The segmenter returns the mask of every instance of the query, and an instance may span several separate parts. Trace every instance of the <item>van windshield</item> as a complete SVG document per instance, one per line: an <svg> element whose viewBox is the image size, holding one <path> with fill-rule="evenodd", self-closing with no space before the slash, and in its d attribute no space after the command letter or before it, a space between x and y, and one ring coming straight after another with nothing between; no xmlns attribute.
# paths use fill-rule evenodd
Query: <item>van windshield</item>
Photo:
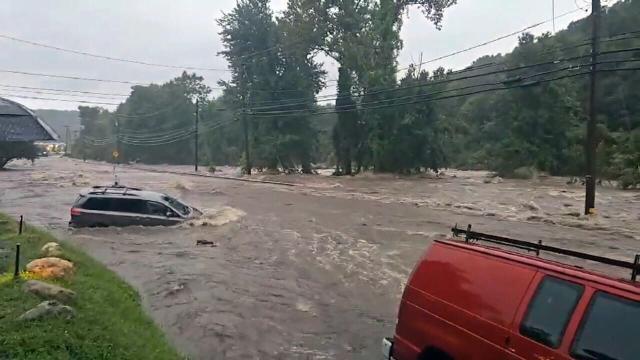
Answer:
<svg viewBox="0 0 640 360"><path fill-rule="evenodd" d="M191 212L190 207L182 203L176 199L171 197L167 195L163 195L162 199L168 203L171 207L178 211L181 215L185 216L189 214Z"/></svg>

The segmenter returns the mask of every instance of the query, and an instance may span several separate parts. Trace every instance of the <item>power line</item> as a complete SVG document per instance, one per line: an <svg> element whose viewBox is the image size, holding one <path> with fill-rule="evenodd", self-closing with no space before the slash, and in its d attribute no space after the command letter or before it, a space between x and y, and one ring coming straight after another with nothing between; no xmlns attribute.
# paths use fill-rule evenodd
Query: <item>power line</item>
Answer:
<svg viewBox="0 0 640 360"><path fill-rule="evenodd" d="M361 98L366 96L383 94L401 91L408 89L439 85L464 80L468 80L492 75L496 75L538 67L549 65L554 65L570 61L587 58L591 55L580 55L571 57L563 58L526 65L518 66L510 68L459 77L451 79L435 80L411 85L388 88L381 90L369 92L361 95L351 95L352 98ZM640 51L640 47L634 48L607 51L599 53L602 55L621 53L632 51ZM272 108L288 106L284 104L280 106L254 107L248 110L262 110ZM303 103L297 103L294 105L304 105ZM334 100L338 100L337 96ZM302 112L306 110L298 110Z"/></svg>
<svg viewBox="0 0 640 360"><path fill-rule="evenodd" d="M495 83L503 86L499 88L486 89L460 94L428 99L423 98L407 102L365 107L361 103L361 108L351 105L349 109L332 110L317 112L312 112L306 111L308 115L312 116L356 111L377 109L428 102L455 98L479 94L492 91L500 90L504 90L529 87L543 83L549 82L582 75L590 74L590 71L571 74L563 75L550 79L536 80L523 84L511 86L504 86L505 82ZM283 111L279 113L256 113L250 115L260 117L289 116L295 116L300 115L301 111L296 113ZM640 68L619 68L617 69L605 69L606 72L639 70ZM624 60L612 61L608 63L621 63L630 61L635 62L640 61L640 59L634 59L632 60ZM547 74L556 71L550 71L531 75L526 78L530 78ZM379 104L386 101L369 102L365 104ZM460 90L468 87L449 90L446 91ZM583 68L592 64L582 64ZM564 71L570 70L572 68L561 69ZM603 71L603 69L598 69L598 71Z"/></svg>
<svg viewBox="0 0 640 360"><path fill-rule="evenodd" d="M27 40L4 34L0 34L0 38L2 38L17 42L34 46L46 48L58 51L106 60L120 62L136 64L163 68L185 70L198 70L203 71L226 72L231 71L227 69L208 68L204 67L186 66L163 64L115 57L91 53L83 51L75 50L38 42Z"/></svg>
<svg viewBox="0 0 640 360"><path fill-rule="evenodd" d="M88 81L97 82L114 83L134 85L144 86L148 86L153 83L144 83L125 80L102 79L98 78L92 78L77 76L62 75L52 74L38 73L14 70L0 69L0 72L31 76L46 77L67 79L71 80ZM209 87L209 88L219 90L226 88L220 87Z"/></svg>
<svg viewBox="0 0 640 360"><path fill-rule="evenodd" d="M15 92L24 93L28 93L46 95L51 95L58 96L62 95L68 97L77 97L97 99L117 100L117 97L111 96L94 95L76 94L65 94L67 93L62 94L58 92L44 91L35 90L19 89L5 89L10 90Z"/></svg>
<svg viewBox="0 0 640 360"><path fill-rule="evenodd" d="M13 94L4 94L0 93L0 96L13 97L21 98L26 99L45 100L50 101L57 101L68 102L81 103L101 105L119 105L119 103L114 103L102 102L82 100L63 99L57 98L50 98L30 96Z"/></svg>
<svg viewBox="0 0 640 360"><path fill-rule="evenodd" d="M55 74L49 74L29 72L13 70L0 69L0 72L31 76L47 77L86 81L100 82L115 83L135 85L148 85L143 83L124 80L101 79L95 78L91 78L76 76L59 75Z"/></svg>
<svg viewBox="0 0 640 360"><path fill-rule="evenodd" d="M130 115L132 114L123 114L113 113L112 116L120 118L128 118L126 119L139 118L152 117L169 111L175 108L179 105L183 103L182 101L179 101L171 105L151 113L136 114Z"/></svg>
<svg viewBox="0 0 640 360"><path fill-rule="evenodd" d="M573 13L581 10L576 8L575 10L569 11L550 19L543 21L537 23L524 28L496 38L476 45L441 56L428 60L424 61L416 65L422 65L427 64L447 58L466 52L485 46L510 37L518 35L526 31L540 26ZM398 72L408 69L409 67L397 69L397 73Z"/></svg>
<svg viewBox="0 0 640 360"><path fill-rule="evenodd" d="M193 129L190 132L179 136L167 139L163 139L155 141L133 141L121 139L122 142L129 145L140 146L155 146L164 145L184 140L189 138L196 133ZM234 119L230 119L232 120L221 121L215 124L205 127L200 133L205 133L213 130L238 120Z"/></svg>
<svg viewBox="0 0 640 360"><path fill-rule="evenodd" d="M110 93L98 92L84 91L76 90L60 89L50 88L36 87L22 86L12 85L0 84L0 87L10 88L25 89L44 90L48 91L63 92L86 94L107 95L112 96L126 97L131 94Z"/></svg>

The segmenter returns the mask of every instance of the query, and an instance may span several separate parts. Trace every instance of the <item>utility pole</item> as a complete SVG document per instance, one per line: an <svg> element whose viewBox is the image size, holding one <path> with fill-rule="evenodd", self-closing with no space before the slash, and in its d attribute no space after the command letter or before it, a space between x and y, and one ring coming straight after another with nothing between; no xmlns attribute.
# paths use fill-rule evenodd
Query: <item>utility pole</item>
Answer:
<svg viewBox="0 0 640 360"><path fill-rule="evenodd" d="M242 118L244 137L245 152L246 168L246 173L247 175L251 175L252 167L250 155L249 136L247 113L248 110L245 109L242 113Z"/></svg>
<svg viewBox="0 0 640 360"><path fill-rule="evenodd" d="M115 162L115 164L119 164L119 159L121 154L120 143L120 131L118 119L116 117L115 121L116 139L116 148L114 153L113 154Z"/></svg>
<svg viewBox="0 0 640 360"><path fill-rule="evenodd" d="M591 61L590 83L589 106L589 115L587 127L586 152L586 171L585 182L586 186L585 207L585 215L591 214L595 209L596 175L596 154L597 150L596 127L596 121L597 109L596 105L597 63L599 48L599 26L601 11L601 0L592 0L592 12L591 16L592 24Z"/></svg>
<svg viewBox="0 0 640 360"><path fill-rule="evenodd" d="M69 125L65 125L65 142L64 155L68 155L69 151L70 141L70 127Z"/></svg>
<svg viewBox="0 0 640 360"><path fill-rule="evenodd" d="M249 90L245 65L243 63L243 72L242 70L244 85L245 85L244 92L241 91L244 108L241 115L242 116L242 120L244 136L245 158L245 170L247 175L251 175L252 169L252 164L250 154L249 131L249 123L247 118L248 114L250 101Z"/></svg>
<svg viewBox="0 0 640 360"><path fill-rule="evenodd" d="M552 0L552 24L553 34L557 33L556 32L555 19L556 21L555 12L555 0Z"/></svg>
<svg viewBox="0 0 640 360"><path fill-rule="evenodd" d="M199 117L199 99L196 99L195 120L195 127L194 125L195 130L194 149L195 149L194 156L195 154L194 164L195 172L198 172L198 139Z"/></svg>

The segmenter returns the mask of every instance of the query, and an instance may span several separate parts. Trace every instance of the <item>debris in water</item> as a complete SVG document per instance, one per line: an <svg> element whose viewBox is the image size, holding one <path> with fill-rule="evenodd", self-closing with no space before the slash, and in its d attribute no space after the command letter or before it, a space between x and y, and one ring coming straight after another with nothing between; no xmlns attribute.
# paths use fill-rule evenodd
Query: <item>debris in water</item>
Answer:
<svg viewBox="0 0 640 360"><path fill-rule="evenodd" d="M197 246L204 246L217 247L218 245L218 244L212 241L204 240L197 240L196 243Z"/></svg>
<svg viewBox="0 0 640 360"><path fill-rule="evenodd" d="M522 203L522 206L527 209L531 211L539 211L540 209L540 207L534 202L532 201L527 202L529 203Z"/></svg>
<svg viewBox="0 0 640 360"><path fill-rule="evenodd" d="M178 190L190 190L191 188L190 184L187 184L186 182L178 180L171 183L171 187L172 187Z"/></svg>

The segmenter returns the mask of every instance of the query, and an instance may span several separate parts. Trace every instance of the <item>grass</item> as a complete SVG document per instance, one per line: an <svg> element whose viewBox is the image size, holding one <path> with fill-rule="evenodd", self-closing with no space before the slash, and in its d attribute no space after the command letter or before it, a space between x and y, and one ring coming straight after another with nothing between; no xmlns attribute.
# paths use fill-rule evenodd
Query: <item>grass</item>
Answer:
<svg viewBox="0 0 640 360"><path fill-rule="evenodd" d="M0 214L0 359L177 359L182 358L169 344L163 334L142 310L137 292L115 274L87 255L66 243L59 241L46 232L28 226L21 236L17 236L17 223L5 215ZM77 311L75 319L67 320L54 318L27 322L17 321L18 316L41 302L37 297L23 292L21 288L26 278L13 280L14 250L16 242L21 242L21 261L22 269L29 261L38 258L40 247L51 240L61 243L66 258L74 263L76 272L72 279L55 282L74 291L78 294L71 306Z"/></svg>

